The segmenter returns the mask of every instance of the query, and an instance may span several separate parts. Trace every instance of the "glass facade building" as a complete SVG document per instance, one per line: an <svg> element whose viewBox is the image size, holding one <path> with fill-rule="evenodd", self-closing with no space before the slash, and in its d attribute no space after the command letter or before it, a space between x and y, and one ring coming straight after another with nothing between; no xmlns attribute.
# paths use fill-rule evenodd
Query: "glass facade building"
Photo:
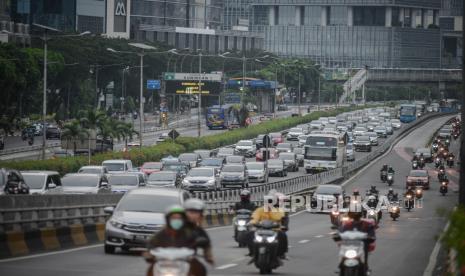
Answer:
<svg viewBox="0 0 465 276"><path fill-rule="evenodd" d="M292 57L306 57L311 58L326 67L351 67L360 68L366 65L373 67L419 67L439 68L440 64L440 46L439 11L441 6L439 1L431 0L398 0L394 1L386 0L317 0L313 1L297 0L254 0L252 4L251 29L257 31L263 32L265 37L264 48L281 56Z"/></svg>

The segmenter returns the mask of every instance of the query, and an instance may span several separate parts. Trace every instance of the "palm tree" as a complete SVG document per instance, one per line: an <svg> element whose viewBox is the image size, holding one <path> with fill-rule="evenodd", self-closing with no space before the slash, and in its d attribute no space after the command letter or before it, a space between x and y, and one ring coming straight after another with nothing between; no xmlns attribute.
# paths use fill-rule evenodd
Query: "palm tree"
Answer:
<svg viewBox="0 0 465 276"><path fill-rule="evenodd" d="M99 123L98 132L97 134L101 137L101 147L103 150L103 145L105 140L110 140L114 138L114 137L118 137L117 127L119 122L116 120L110 117L105 117L105 119L100 121Z"/></svg>
<svg viewBox="0 0 465 276"><path fill-rule="evenodd" d="M83 143L85 139L89 137L89 133L87 129L82 128L80 122L77 120L73 120L63 125L63 130L61 135L62 139L66 139L68 145L69 140L73 140L73 152L76 153L77 145L77 141L80 140L82 144Z"/></svg>
<svg viewBox="0 0 465 276"><path fill-rule="evenodd" d="M90 165L91 153L91 139L96 139L96 135L97 129L101 127L101 123L106 119L106 115L104 112L97 110L90 110L92 109L85 111L80 111L80 121L81 125L89 130L88 141L88 161Z"/></svg>
<svg viewBox="0 0 465 276"><path fill-rule="evenodd" d="M134 134L138 134L138 132L134 130L132 123L118 122L116 127L116 131L115 133L118 140L120 140L124 139L125 143L125 148L127 148L128 139L132 139L132 138Z"/></svg>

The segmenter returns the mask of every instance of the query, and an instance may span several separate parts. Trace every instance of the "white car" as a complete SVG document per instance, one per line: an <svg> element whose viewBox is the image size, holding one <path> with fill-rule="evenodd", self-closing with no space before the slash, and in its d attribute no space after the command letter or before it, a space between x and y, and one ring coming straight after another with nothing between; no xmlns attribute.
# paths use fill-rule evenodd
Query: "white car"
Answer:
<svg viewBox="0 0 465 276"><path fill-rule="evenodd" d="M368 136L370 140L372 146L377 146L378 144L378 135L374 132L366 132L364 135L364 136Z"/></svg>
<svg viewBox="0 0 465 276"><path fill-rule="evenodd" d="M29 194L58 194L63 193L63 190L59 173L55 171L21 171L24 181L29 188Z"/></svg>
<svg viewBox="0 0 465 276"><path fill-rule="evenodd" d="M288 141L293 140L298 141L298 137L304 134L304 132L302 128L291 128L287 134L287 139Z"/></svg>
<svg viewBox="0 0 465 276"><path fill-rule="evenodd" d="M248 176L249 182L260 182L264 183L268 182L268 171L266 167L264 162L247 162L246 165L246 169L248 173Z"/></svg>
<svg viewBox="0 0 465 276"><path fill-rule="evenodd" d="M353 144L347 144L346 149L346 157L347 161L354 161L355 159L355 155L354 148Z"/></svg>
<svg viewBox="0 0 465 276"><path fill-rule="evenodd" d="M312 121L310 124L310 126L312 129L316 129L320 130L324 128L324 124L320 121L318 120L314 120L316 121Z"/></svg>
<svg viewBox="0 0 465 276"><path fill-rule="evenodd" d="M198 168L194 168L189 171L187 175L182 182L182 188L189 191L213 191L218 189L218 182L216 176L216 172L214 168L204 167L200 167Z"/></svg>
<svg viewBox="0 0 465 276"><path fill-rule="evenodd" d="M248 157L252 157L255 156L256 150L256 146L253 142L252 140L240 140L236 145L234 150L234 154Z"/></svg>
<svg viewBox="0 0 465 276"><path fill-rule="evenodd" d="M378 126L374 128L374 132L378 135L378 137L386 138L387 136L387 131L386 127L382 126Z"/></svg>
<svg viewBox="0 0 465 276"><path fill-rule="evenodd" d="M355 127L355 129L353 131L353 135L356 136L363 136L367 131L367 129L363 127Z"/></svg>
<svg viewBox="0 0 465 276"><path fill-rule="evenodd" d="M336 124L337 122L337 118L335 117L329 117L328 120L330 124Z"/></svg>
<svg viewBox="0 0 465 276"><path fill-rule="evenodd" d="M399 119L391 119L391 123L394 129L399 129L401 126L402 125Z"/></svg>
<svg viewBox="0 0 465 276"><path fill-rule="evenodd" d="M308 136L309 135L300 135L298 138L298 145L299 147L303 147L306 143Z"/></svg>

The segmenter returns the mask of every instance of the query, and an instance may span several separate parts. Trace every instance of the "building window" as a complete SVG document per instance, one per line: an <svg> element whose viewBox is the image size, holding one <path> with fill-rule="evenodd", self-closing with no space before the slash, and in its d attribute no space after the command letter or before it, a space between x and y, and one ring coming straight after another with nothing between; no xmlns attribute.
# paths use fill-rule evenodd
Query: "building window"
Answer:
<svg viewBox="0 0 465 276"><path fill-rule="evenodd" d="M385 26L385 7L353 7L354 17L354 26Z"/></svg>
<svg viewBox="0 0 465 276"><path fill-rule="evenodd" d="M332 7L328 7L328 11L329 25L347 25L348 19L348 10L347 6L330 6Z"/></svg>
<svg viewBox="0 0 465 276"><path fill-rule="evenodd" d="M393 27L400 27L402 26L402 22L400 16L400 8L396 7L392 7L392 21L391 23Z"/></svg>

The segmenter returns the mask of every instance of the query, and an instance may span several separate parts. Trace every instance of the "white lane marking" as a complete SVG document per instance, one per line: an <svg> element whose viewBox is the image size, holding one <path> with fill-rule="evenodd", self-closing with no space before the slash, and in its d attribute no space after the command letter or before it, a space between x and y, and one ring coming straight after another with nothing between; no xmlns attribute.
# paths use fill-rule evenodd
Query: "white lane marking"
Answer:
<svg viewBox="0 0 465 276"><path fill-rule="evenodd" d="M68 253L94 248L103 247L103 242L102 244L98 244L89 246L80 247L71 249L56 251L44 253L36 254L20 257L11 258L5 259L0 260L0 263L5 263L29 259L42 257L47 256L55 255L59 254Z"/></svg>
<svg viewBox="0 0 465 276"><path fill-rule="evenodd" d="M233 264L228 264L216 267L217 270L222 270L237 266L237 264L231 263Z"/></svg>
<svg viewBox="0 0 465 276"><path fill-rule="evenodd" d="M307 243L311 240L300 240L298 243L302 244Z"/></svg>
<svg viewBox="0 0 465 276"><path fill-rule="evenodd" d="M315 238L320 238L324 237L324 235L316 235Z"/></svg>

